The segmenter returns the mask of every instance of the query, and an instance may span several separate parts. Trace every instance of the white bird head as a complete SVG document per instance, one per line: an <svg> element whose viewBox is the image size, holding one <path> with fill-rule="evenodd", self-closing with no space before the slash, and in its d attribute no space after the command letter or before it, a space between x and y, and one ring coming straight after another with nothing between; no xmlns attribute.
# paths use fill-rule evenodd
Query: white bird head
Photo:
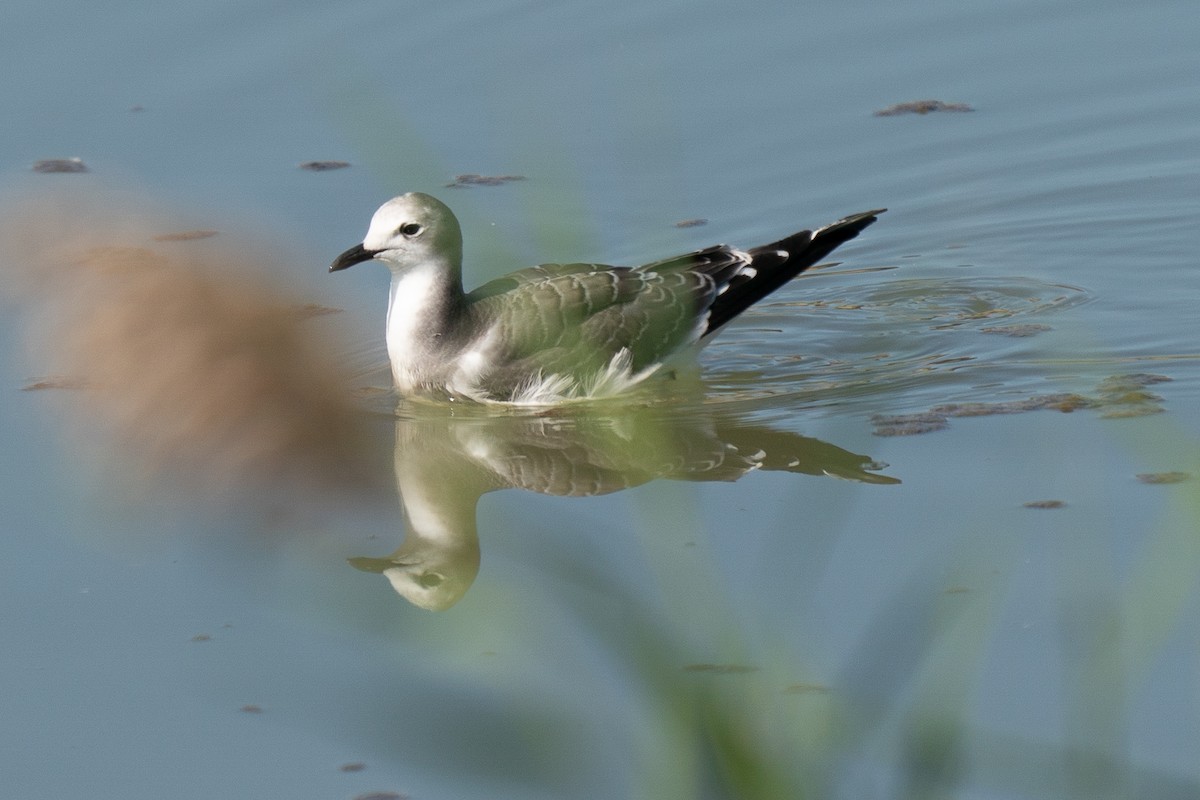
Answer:
<svg viewBox="0 0 1200 800"><path fill-rule="evenodd" d="M456 270L461 267L462 247L461 228L452 211L443 203L430 195L414 192L395 197L383 204L374 214L363 242L347 250L336 258L330 268L330 272L342 270L360 262L375 259L381 260L393 270L404 270L418 265L441 262Z"/></svg>

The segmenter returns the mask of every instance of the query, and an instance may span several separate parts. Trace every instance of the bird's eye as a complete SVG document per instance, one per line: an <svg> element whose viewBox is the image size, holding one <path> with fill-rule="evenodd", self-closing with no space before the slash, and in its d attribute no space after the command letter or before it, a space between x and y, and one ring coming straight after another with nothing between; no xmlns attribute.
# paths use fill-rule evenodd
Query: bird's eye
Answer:
<svg viewBox="0 0 1200 800"><path fill-rule="evenodd" d="M400 226L399 231L402 234L407 237L415 236L421 232L422 226L417 223L407 223Z"/></svg>

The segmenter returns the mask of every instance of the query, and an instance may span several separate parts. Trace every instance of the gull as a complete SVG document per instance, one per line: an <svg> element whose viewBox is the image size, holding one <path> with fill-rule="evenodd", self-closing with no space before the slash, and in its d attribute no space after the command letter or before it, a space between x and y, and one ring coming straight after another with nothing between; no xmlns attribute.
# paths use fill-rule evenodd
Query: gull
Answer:
<svg viewBox="0 0 1200 800"><path fill-rule="evenodd" d="M458 220L446 205L430 195L414 192L389 199L373 214L365 239L333 260L330 273L373 259L387 266L392 273L386 324L386 343L396 390L404 396L430 395L490 403L543 405L620 395L669 365L688 360L731 320L860 233L886 209L859 212L814 230L803 230L772 243L744 250L721 244L632 268L588 263L546 264L521 269L465 293L462 280L463 237Z"/></svg>

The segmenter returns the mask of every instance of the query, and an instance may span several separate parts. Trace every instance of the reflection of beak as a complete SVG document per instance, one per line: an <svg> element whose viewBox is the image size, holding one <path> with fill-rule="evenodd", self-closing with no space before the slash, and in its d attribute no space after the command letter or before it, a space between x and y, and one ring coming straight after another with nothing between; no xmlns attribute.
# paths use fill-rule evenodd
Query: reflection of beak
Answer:
<svg viewBox="0 0 1200 800"><path fill-rule="evenodd" d="M367 250L360 244L352 247L341 254L335 259L329 269L330 272L339 271L354 265L374 258L376 251Z"/></svg>
<svg viewBox="0 0 1200 800"><path fill-rule="evenodd" d="M416 563L401 561L391 558L354 557L347 559L348 563L353 567L361 571L379 574L383 573L388 569L398 566L410 566Z"/></svg>

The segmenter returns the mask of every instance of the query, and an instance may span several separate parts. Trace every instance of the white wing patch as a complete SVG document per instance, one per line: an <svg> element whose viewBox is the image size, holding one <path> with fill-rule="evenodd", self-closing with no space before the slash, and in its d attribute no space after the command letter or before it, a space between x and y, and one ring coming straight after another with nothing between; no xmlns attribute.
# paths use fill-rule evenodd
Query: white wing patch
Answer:
<svg viewBox="0 0 1200 800"><path fill-rule="evenodd" d="M635 373L632 369L632 352L627 348L622 348L604 368L591 375L579 377L557 373L535 376L518 388L510 399L499 401L490 398L490 402L502 402L510 404L533 406L553 405L574 400L578 401L610 398L624 393L656 372L663 365L655 363Z"/></svg>

